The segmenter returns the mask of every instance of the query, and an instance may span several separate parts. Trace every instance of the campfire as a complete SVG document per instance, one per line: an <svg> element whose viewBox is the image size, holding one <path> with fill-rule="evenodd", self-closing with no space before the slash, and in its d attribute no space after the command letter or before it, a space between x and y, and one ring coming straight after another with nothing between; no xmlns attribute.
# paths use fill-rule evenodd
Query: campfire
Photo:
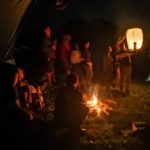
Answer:
<svg viewBox="0 0 150 150"><path fill-rule="evenodd" d="M111 104L115 104L115 102L111 100L105 100L105 103L101 101L100 102L100 98L99 100L96 95L93 95L91 98L86 100L86 104L90 111L90 113L96 113L97 115L98 116L99 116L103 113L107 115L109 115L109 111L113 110L112 106L110 106L110 102Z"/></svg>

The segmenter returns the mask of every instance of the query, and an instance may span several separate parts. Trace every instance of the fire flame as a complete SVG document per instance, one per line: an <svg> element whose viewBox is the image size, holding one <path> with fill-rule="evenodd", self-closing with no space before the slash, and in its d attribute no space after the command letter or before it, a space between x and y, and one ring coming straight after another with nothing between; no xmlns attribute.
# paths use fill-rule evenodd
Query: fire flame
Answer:
<svg viewBox="0 0 150 150"><path fill-rule="evenodd" d="M91 112L96 111L98 116L100 115L101 109L101 105L99 101L98 101L96 96L95 95L91 98L93 99L87 100L87 106L89 107L90 111Z"/></svg>
<svg viewBox="0 0 150 150"><path fill-rule="evenodd" d="M102 102L99 100L98 99L95 94L92 98L86 101L86 105L87 105L90 111L90 114L92 112L96 112L97 113L97 117L98 115L99 117L102 112L106 114L106 115L110 115L109 114L108 110L112 110L112 106L111 108L108 104Z"/></svg>

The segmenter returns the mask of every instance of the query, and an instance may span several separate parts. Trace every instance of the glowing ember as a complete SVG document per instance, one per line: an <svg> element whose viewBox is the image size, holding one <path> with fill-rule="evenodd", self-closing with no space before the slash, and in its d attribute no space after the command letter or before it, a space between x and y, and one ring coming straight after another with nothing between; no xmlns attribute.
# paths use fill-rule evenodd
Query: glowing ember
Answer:
<svg viewBox="0 0 150 150"><path fill-rule="evenodd" d="M97 100L96 95L95 97L94 95L92 99L87 101L87 105L91 106L95 106L97 104Z"/></svg>

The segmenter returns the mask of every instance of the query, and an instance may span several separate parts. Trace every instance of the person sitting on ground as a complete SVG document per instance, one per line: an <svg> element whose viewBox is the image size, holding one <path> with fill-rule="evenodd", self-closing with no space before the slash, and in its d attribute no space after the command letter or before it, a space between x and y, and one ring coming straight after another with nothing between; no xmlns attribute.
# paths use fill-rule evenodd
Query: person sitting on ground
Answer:
<svg viewBox="0 0 150 150"><path fill-rule="evenodd" d="M33 111L42 111L45 105L42 91L40 86L38 85L33 85L35 86L31 85L30 87L31 91L32 95L31 93L32 97L32 102L30 106Z"/></svg>
<svg viewBox="0 0 150 150"><path fill-rule="evenodd" d="M20 68L18 68L18 81L17 85L18 91L20 102L22 107L27 108L29 109L29 105L32 103L32 99L31 94L30 85L26 79L25 80L25 76L24 69Z"/></svg>
<svg viewBox="0 0 150 150"><path fill-rule="evenodd" d="M8 124L9 127L15 125L20 125L20 124L24 125L34 118L32 112L26 108L22 107L20 101L18 91L17 84L19 80L18 75L18 69L16 66L9 64L3 64L0 69L1 71L0 89L1 93L0 94L0 99L3 100L2 103L1 108L2 122L5 128Z"/></svg>
<svg viewBox="0 0 150 150"><path fill-rule="evenodd" d="M54 117L57 123L63 127L70 129L68 130L74 133L78 133L79 130L80 132L80 126L82 122L83 122L89 111L87 107L83 104L83 97L81 92L77 89L78 83L78 78L76 74L74 73L70 73L66 78L66 86L61 89L60 90L56 96L55 102L55 106Z"/></svg>

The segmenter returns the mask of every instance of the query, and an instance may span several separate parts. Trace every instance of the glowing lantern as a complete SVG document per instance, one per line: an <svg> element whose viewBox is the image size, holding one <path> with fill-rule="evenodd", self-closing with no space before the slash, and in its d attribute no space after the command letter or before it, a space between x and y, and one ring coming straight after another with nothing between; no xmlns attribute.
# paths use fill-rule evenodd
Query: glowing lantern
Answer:
<svg viewBox="0 0 150 150"><path fill-rule="evenodd" d="M136 48L136 49L140 49L142 47L143 39L143 33L141 28L131 28L133 29L128 29L126 33L126 37L128 46L128 49L133 50Z"/></svg>

